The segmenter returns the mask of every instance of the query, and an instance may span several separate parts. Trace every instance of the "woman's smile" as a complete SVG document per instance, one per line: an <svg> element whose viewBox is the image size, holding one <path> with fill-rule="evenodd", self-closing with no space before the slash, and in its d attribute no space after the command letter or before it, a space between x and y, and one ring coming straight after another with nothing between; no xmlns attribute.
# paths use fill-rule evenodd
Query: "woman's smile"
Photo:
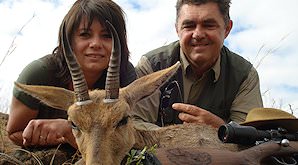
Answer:
<svg viewBox="0 0 298 165"><path fill-rule="evenodd" d="M100 54L96 53L98 54L94 53L88 53L90 54L86 54L85 57L93 59L97 59L106 58L106 55Z"/></svg>

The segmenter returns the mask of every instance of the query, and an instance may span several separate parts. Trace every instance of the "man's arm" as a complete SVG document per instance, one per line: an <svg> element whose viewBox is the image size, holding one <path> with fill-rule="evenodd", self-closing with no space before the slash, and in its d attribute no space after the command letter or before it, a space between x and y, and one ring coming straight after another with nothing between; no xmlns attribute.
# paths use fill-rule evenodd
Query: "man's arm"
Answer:
<svg viewBox="0 0 298 165"><path fill-rule="evenodd" d="M252 108L263 107L263 104L260 89L260 83L258 74L255 68L253 67L252 67L248 76L246 80L242 83L236 96L232 104L231 109L231 120L237 122L237 123L245 121L246 116L247 114Z"/></svg>
<svg viewBox="0 0 298 165"><path fill-rule="evenodd" d="M158 128L160 127L154 124L156 123L158 116L159 105L160 99L160 92L161 91L157 90L152 94L144 98L136 103L133 109L133 113L132 113L134 125L138 128L140 129L144 129L149 130ZM137 65L135 68L136 73L138 78L142 77L151 73L153 73L153 70L150 63L146 57L142 56Z"/></svg>
<svg viewBox="0 0 298 165"><path fill-rule="evenodd" d="M136 73L138 78L139 78L154 72L152 68L150 63L146 57L147 56L142 56L139 61L136 67L135 68Z"/></svg>
<svg viewBox="0 0 298 165"><path fill-rule="evenodd" d="M133 109L133 117L134 123L137 128L150 130L153 129L159 128L159 126L155 125L156 121L157 121L159 109L160 97L160 91L158 90L157 89L154 93L149 96L148 96L137 102Z"/></svg>

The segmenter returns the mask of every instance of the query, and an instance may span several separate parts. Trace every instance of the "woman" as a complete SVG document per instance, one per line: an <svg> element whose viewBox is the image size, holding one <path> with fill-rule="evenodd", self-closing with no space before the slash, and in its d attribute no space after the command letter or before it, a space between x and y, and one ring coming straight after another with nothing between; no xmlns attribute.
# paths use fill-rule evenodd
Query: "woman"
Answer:
<svg viewBox="0 0 298 165"><path fill-rule="evenodd" d="M112 47L112 41L110 31L104 26L107 19L115 28L118 33L121 45L121 51L120 86L123 87L135 80L136 76L133 65L128 60L129 56L129 52L127 44L126 31L123 10L111 0L77 0L69 11L62 22L67 22L65 26L67 38L70 40L72 49L83 72L89 89L104 89L107 70ZM12 101L7 128L8 133L11 140L18 145L23 146L47 146L56 145L62 143L67 143L77 148L75 140L71 130L71 124L66 120L67 116L66 111L56 110L46 106L37 100L14 88ZM59 42L58 47L54 49L53 53L34 61L25 68L20 75L17 81L26 84L42 85L62 87L68 89L73 90L72 86L71 77L63 54L63 50L61 38L63 31L62 29L63 23L60 25Z"/></svg>

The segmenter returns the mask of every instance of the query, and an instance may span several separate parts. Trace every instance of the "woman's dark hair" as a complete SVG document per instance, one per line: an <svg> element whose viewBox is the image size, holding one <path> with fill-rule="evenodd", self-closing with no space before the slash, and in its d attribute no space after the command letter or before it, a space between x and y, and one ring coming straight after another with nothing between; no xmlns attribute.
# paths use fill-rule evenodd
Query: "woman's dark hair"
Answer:
<svg viewBox="0 0 298 165"><path fill-rule="evenodd" d="M120 81L125 75L129 58L129 52L127 42L127 37L126 26L124 18L124 12L119 5L114 2L110 0L77 0L73 5L64 18L62 22L65 22L66 35L71 42L73 35L75 31L78 27L83 17L87 17L87 28L90 28L93 20L96 19L104 26L107 19L115 28L118 33L121 45L121 56L120 77ZM71 82L71 78L62 50L62 46L60 38L61 38L61 32L62 24L60 25L59 36L59 41L58 46L54 49L53 54L50 61L57 65L58 69L56 76L61 82L61 86L66 87Z"/></svg>
<svg viewBox="0 0 298 165"><path fill-rule="evenodd" d="M176 23L177 21L178 20L181 8L184 4L194 5L198 5L205 4L209 2L213 2L217 4L219 8L220 12L223 16L224 21L227 25L230 19L229 10L231 2L231 0L177 0L176 7Z"/></svg>

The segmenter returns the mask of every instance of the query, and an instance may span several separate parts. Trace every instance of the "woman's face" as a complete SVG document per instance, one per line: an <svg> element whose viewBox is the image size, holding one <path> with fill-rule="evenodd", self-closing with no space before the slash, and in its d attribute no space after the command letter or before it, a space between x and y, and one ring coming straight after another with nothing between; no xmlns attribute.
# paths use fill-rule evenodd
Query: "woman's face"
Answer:
<svg viewBox="0 0 298 165"><path fill-rule="evenodd" d="M112 42L111 35L108 29L99 22L98 20L94 19L89 29L87 29L87 22L86 18L83 18L78 28L74 32L72 43L72 47L78 61L84 74L99 74L108 67L110 57L112 48Z"/></svg>

